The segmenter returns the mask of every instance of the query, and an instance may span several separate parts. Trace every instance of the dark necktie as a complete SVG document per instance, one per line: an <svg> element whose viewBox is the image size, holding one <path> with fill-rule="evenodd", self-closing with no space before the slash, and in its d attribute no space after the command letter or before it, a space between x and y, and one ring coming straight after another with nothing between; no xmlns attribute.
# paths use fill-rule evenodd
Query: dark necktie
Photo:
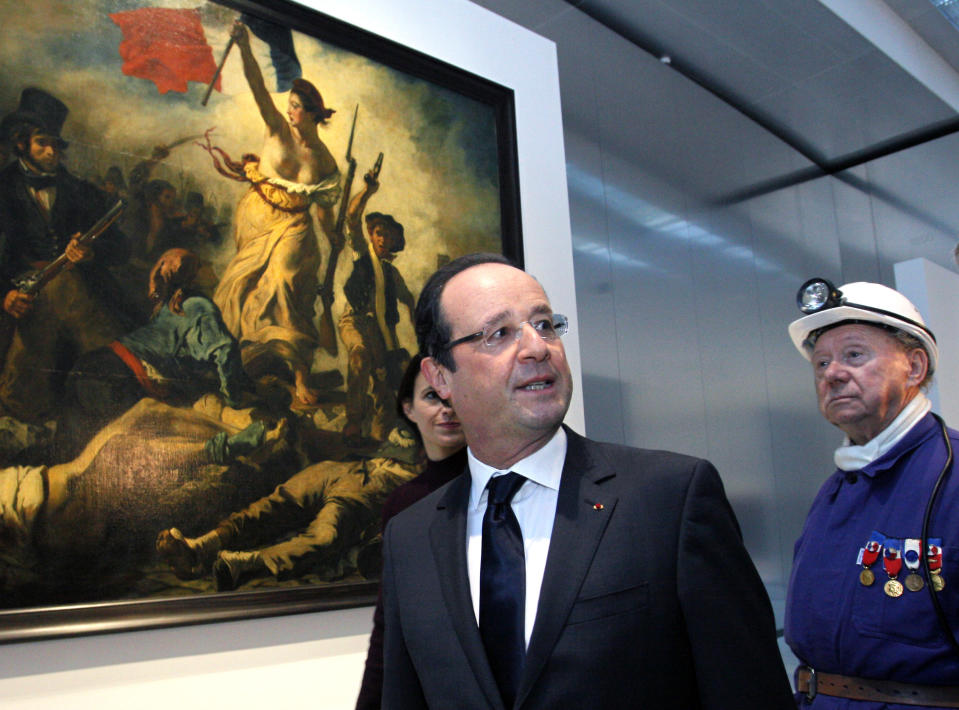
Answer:
<svg viewBox="0 0 959 710"><path fill-rule="evenodd" d="M489 661L506 708L513 706L525 662L525 562L523 538L518 522L510 504L512 498L526 479L517 473L510 473L489 479L488 485L488 502L483 521L480 581L480 631Z"/></svg>

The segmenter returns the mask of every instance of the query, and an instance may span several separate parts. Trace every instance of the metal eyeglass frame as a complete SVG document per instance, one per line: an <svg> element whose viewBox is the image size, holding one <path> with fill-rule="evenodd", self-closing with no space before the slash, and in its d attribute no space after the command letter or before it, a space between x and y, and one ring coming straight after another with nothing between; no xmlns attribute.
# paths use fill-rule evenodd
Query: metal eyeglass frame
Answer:
<svg viewBox="0 0 959 710"><path fill-rule="evenodd" d="M553 313L543 320L550 320L554 335L548 336L536 328L530 320L524 321L517 324L513 342L519 341L525 325L530 325L538 336L547 341L558 339L567 333L569 328L569 320L564 314ZM502 325L488 332L484 329L456 339L446 344L443 349L448 351L458 345L478 340L482 340L485 347L493 347L486 339Z"/></svg>

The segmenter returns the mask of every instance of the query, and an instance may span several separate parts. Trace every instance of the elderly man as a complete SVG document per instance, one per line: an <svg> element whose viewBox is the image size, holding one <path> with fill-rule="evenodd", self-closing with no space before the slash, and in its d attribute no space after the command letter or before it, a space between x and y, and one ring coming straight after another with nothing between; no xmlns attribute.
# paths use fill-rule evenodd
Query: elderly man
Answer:
<svg viewBox="0 0 959 710"><path fill-rule="evenodd" d="M800 288L799 303L805 315L789 325L789 335L801 354L811 362L821 415L846 434L834 457L838 470L828 478L813 503L797 545L787 598L785 636L802 664L797 673L797 701L802 708L872 710L889 707L959 707L959 647L955 639L959 621L959 593L946 580L959 563L959 517L953 513L959 497L959 478L952 471L951 448L959 444L959 435L930 413L930 402L922 391L932 377L939 356L935 337L913 304L899 293L880 284L859 282L836 288L823 279L813 279Z"/></svg>
<svg viewBox="0 0 959 710"><path fill-rule="evenodd" d="M385 531L383 584L386 618L384 708L604 708L792 708L788 682L777 646L769 601L744 546L717 472L708 462L668 452L639 450L587 440L561 425L571 399L572 379L560 337L568 328L566 317L554 314L540 283L498 255L469 255L444 266L426 283L416 310L416 328L424 358L423 371L433 388L457 410L469 447L467 473L395 517Z"/></svg>

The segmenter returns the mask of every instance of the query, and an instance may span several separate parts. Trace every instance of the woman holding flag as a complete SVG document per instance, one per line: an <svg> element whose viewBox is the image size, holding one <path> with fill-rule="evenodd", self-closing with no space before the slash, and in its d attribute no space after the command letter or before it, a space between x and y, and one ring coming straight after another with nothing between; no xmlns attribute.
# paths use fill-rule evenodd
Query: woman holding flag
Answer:
<svg viewBox="0 0 959 710"><path fill-rule="evenodd" d="M293 378L293 407L315 405L318 396L309 386L308 378L318 335L313 319L320 255L310 210L311 204L317 204L317 216L325 232L331 233L332 217L327 208L337 203L340 193L340 176L336 162L317 131L318 124L325 124L334 111L325 107L318 89L302 78L293 79L285 116L276 106L250 46L249 32L244 24L236 22L231 35L240 50L245 75L266 129L260 156L245 155L242 163L232 163L221 150L206 146L225 158L226 169L214 158L218 169L232 178L248 182L251 187L238 206L235 218L234 238L237 252L227 268L213 297L228 327L240 342L245 368L254 377L264 373L277 360L285 364Z"/></svg>

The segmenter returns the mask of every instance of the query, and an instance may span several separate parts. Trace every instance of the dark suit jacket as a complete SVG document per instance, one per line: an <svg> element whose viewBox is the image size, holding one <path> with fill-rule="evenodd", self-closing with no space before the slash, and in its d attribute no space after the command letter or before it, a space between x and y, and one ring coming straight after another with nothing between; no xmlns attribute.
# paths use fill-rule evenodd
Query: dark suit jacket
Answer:
<svg viewBox="0 0 959 710"><path fill-rule="evenodd" d="M13 161L0 172L0 293L5 295L12 286L11 279L30 269L31 263L52 261L63 253L73 234L88 230L110 207L104 193L91 184L74 176L61 166L56 173L56 196L48 222L28 190L17 161ZM94 260L74 266L84 277L89 287L107 304L122 303L118 290L106 267L124 264L129 256L129 245L125 236L113 225L94 242Z"/></svg>
<svg viewBox="0 0 959 710"><path fill-rule="evenodd" d="M676 454L592 442L568 430L568 447L539 605L515 708L677 709L698 708L765 710L795 708L775 637L773 614L766 592L743 545L739 529L715 468L706 461ZM470 478L462 476L392 519L385 534L383 589L386 617L384 708L499 709L503 706L487 661L472 608L467 572L465 520Z"/></svg>

